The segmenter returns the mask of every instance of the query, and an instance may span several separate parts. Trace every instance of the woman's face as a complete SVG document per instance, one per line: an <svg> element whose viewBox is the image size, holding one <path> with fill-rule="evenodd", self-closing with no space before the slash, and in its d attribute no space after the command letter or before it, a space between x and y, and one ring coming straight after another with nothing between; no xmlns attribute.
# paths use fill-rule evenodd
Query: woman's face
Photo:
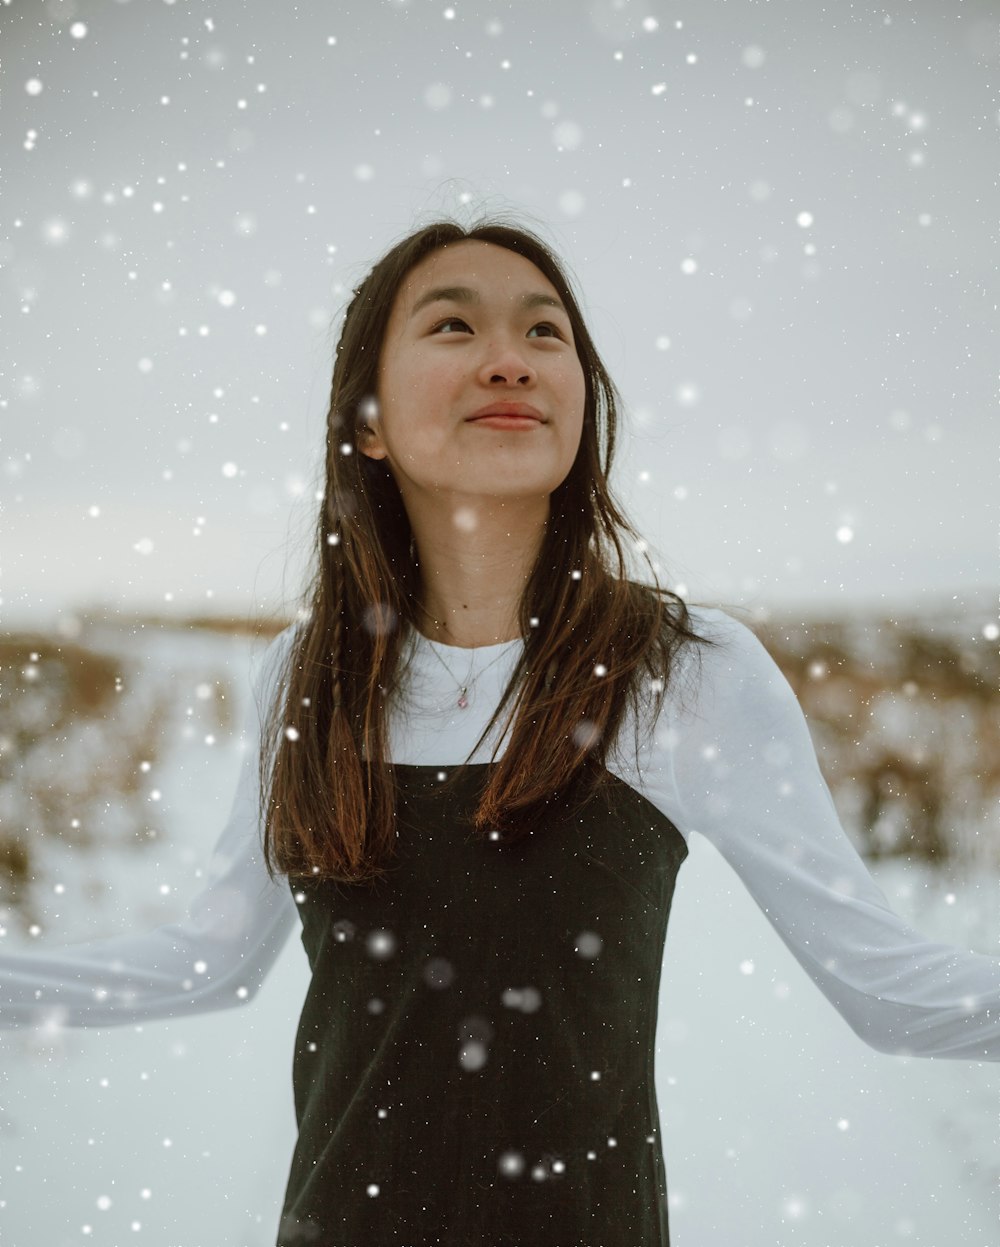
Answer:
<svg viewBox="0 0 1000 1247"><path fill-rule="evenodd" d="M361 436L360 450L374 459L387 459L411 518L423 507L456 504L473 502L477 498L506 499L548 496L565 480L575 459L582 433L585 398L584 372L576 351L570 320L553 285L533 263L505 247L470 239L438 250L411 269L395 296L380 356L374 434ZM506 429L471 417L493 404L529 405L539 417Z"/></svg>

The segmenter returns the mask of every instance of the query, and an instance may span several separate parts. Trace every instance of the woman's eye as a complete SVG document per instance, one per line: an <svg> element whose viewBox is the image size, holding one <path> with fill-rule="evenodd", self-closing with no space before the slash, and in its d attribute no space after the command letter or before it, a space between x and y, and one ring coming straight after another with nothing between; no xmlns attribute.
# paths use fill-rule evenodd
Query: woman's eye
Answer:
<svg viewBox="0 0 1000 1247"><path fill-rule="evenodd" d="M549 330L552 336L560 336L557 328L553 325L547 322L543 322L533 326L533 329L545 329Z"/></svg>
<svg viewBox="0 0 1000 1247"><path fill-rule="evenodd" d="M461 324L467 329L470 327L464 321L459 318L452 317L445 320L436 325L433 332L437 332L444 328L445 326L453 324Z"/></svg>

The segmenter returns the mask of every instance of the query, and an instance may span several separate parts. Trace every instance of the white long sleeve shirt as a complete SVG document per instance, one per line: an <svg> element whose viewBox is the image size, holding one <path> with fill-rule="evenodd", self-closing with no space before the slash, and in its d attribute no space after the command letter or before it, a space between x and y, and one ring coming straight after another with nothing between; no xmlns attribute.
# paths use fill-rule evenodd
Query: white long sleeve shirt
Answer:
<svg viewBox="0 0 1000 1247"><path fill-rule="evenodd" d="M636 756L631 714L606 765L669 818L686 840L695 831L710 840L731 865L799 963L858 1035L879 1052L1000 1061L1000 960L926 939L894 913L841 827L798 702L779 669L750 629L716 609L691 607L695 629L722 644L683 649L658 720L640 722L640 750ZM230 815L215 847L206 881L182 922L63 948L16 955L0 951L0 1026L111 1026L236 1006L251 1000L298 922L297 906L286 880L271 881L264 868L258 812L257 758L260 738L259 706L266 706L293 635L287 629L268 648L244 733L244 760ZM446 646L412 633L414 655L405 687L390 709L390 755L392 762L448 768L464 761L489 762L498 727L471 757L468 752L491 716L521 651L521 640L471 650ZM469 706L457 706L459 685L470 682Z"/></svg>

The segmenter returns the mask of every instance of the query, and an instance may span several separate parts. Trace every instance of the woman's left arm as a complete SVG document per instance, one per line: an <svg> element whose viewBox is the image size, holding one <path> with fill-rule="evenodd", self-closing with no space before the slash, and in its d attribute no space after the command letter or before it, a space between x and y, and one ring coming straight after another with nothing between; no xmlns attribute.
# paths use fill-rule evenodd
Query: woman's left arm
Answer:
<svg viewBox="0 0 1000 1247"><path fill-rule="evenodd" d="M684 830L705 834L733 867L794 956L854 1030L870 1046L885 1053L1000 1061L1000 960L926 939L894 913L845 833L820 770L805 718L792 689L762 644L748 628L720 612L710 612L722 626L725 648L704 650L696 703L657 726L657 740L665 749Z"/></svg>

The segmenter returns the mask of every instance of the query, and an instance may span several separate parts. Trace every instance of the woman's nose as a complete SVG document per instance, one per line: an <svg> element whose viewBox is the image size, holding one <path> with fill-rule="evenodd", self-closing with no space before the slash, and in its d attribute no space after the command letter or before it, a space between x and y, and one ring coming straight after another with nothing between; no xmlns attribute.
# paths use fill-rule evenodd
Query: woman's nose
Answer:
<svg viewBox="0 0 1000 1247"><path fill-rule="evenodd" d="M500 380L512 383L533 381L536 374L527 357L526 353L513 343L496 343L485 353L480 371L482 378L490 382Z"/></svg>

